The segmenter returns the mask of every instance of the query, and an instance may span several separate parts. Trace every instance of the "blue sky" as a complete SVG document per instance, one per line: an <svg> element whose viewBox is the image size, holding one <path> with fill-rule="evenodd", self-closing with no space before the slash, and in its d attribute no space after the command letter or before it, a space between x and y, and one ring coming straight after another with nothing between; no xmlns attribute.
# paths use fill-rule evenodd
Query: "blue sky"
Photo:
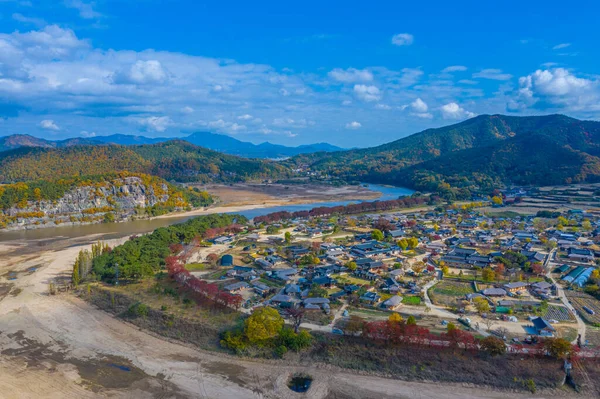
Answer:
<svg viewBox="0 0 600 399"><path fill-rule="evenodd" d="M496 113L519 115L562 113L584 119L600 119L600 57L597 26L600 4L592 1L507 1L405 2L401 1L357 2L306 1L302 2L212 2L173 0L88 1L80 0L0 0L0 135L23 133L51 139L119 133L153 136L182 136L198 130L228 134L241 140L296 145L325 141L345 147L369 146L388 142L427 128L451 124L479 114Z"/></svg>

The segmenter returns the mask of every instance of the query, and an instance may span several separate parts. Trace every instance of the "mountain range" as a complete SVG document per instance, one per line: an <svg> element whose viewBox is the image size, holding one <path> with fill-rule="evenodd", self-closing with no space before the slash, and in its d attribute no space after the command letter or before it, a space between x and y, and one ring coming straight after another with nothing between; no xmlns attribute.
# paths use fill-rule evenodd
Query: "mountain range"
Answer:
<svg viewBox="0 0 600 399"><path fill-rule="evenodd" d="M460 189L464 192L488 190L506 185L545 185L600 181L600 122L579 120L562 115L531 116L523 117L496 115L482 115L457 124L440 128L426 130L381 146L326 154L320 153L300 155L289 161L296 167L300 166L341 178L369 182L402 185L424 190L442 192L451 190L455 196Z"/></svg>
<svg viewBox="0 0 600 399"><path fill-rule="evenodd" d="M263 159L248 159L222 153L226 152L257 157L269 153L273 157L289 156L291 147L277 146L267 143L260 145L240 142L234 138L206 133L198 133L181 140L142 144L146 138L133 136L107 136L104 143L89 143L87 139L74 139L52 142L25 136L11 136L0 142L0 149L22 146L5 152L0 157L0 183L119 171L147 173L170 180L189 181L236 181L252 179L295 177L294 169L306 170L350 182L385 183L438 193L447 199L470 198L473 192L490 192L496 188L513 185L527 185L538 186L571 183L600 182L600 122L579 120L562 115L530 116L481 115L450 126L426 130L378 147L330 152L323 151L334 148L327 145L304 146L320 151L296 155L279 162ZM223 152L205 148L209 143ZM108 144L113 140L125 145Z"/></svg>
<svg viewBox="0 0 600 399"><path fill-rule="evenodd" d="M188 136L175 139L186 141L192 144L227 154L250 158L280 159L306 153L339 151L344 149L325 143L321 143L291 147L266 142L259 144L241 141L226 135L204 132L197 132ZM95 145L116 144L125 146L155 144L173 140L175 138L151 138L143 136L116 134L105 136L97 136L90 138L73 138L57 141L48 140L26 135L15 134L10 136L0 137L0 152L11 150L23 147L58 148L64 148L79 145Z"/></svg>

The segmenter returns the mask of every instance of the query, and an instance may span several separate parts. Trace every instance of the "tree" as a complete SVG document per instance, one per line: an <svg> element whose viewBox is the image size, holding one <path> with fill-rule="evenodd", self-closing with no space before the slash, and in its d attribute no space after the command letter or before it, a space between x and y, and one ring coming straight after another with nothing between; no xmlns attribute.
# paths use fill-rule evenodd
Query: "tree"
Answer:
<svg viewBox="0 0 600 399"><path fill-rule="evenodd" d="M401 323L403 320L402 316L398 313L395 312L391 314L388 319L390 322Z"/></svg>
<svg viewBox="0 0 600 399"><path fill-rule="evenodd" d="M371 234L372 238L375 240L379 241L383 241L384 237L384 235L382 231L378 229L374 229Z"/></svg>
<svg viewBox="0 0 600 399"><path fill-rule="evenodd" d="M502 280L505 270L505 266L501 263L497 265L495 269L495 279L498 281Z"/></svg>
<svg viewBox="0 0 600 399"><path fill-rule="evenodd" d="M73 267L72 276L72 281L75 286L77 286L78 285L80 281L79 270L80 268L78 259L77 258Z"/></svg>
<svg viewBox="0 0 600 399"><path fill-rule="evenodd" d="M365 320L359 316L355 315L351 315L349 319L344 328L345 332L350 335L355 335L363 330L364 324L365 324Z"/></svg>
<svg viewBox="0 0 600 399"><path fill-rule="evenodd" d="M219 256L218 255L214 253L209 253L206 258L210 265L215 267L219 258Z"/></svg>
<svg viewBox="0 0 600 399"><path fill-rule="evenodd" d="M591 223L589 219L588 221L587 219L582 222L582 229L586 231L591 231L593 228Z"/></svg>
<svg viewBox="0 0 600 399"><path fill-rule="evenodd" d="M562 338L547 338L543 343L543 348L547 351L549 355L558 359L563 359L569 356L572 352L573 348L570 342Z"/></svg>
<svg viewBox="0 0 600 399"><path fill-rule="evenodd" d="M412 267L413 272L417 275L421 274L422 272L425 268L425 266L423 262L416 262Z"/></svg>
<svg viewBox="0 0 600 399"><path fill-rule="evenodd" d="M479 314L481 314L486 313L490 311L490 307L489 302L485 299L481 297L478 297L473 300L473 303Z"/></svg>
<svg viewBox="0 0 600 399"><path fill-rule="evenodd" d="M535 275L539 276L544 273L544 268L542 264L537 262L532 264L532 271Z"/></svg>
<svg viewBox="0 0 600 399"><path fill-rule="evenodd" d="M489 336L481 340L481 348L492 356L496 356L505 354L507 350L507 347L505 343L502 339L493 336Z"/></svg>
<svg viewBox="0 0 600 399"><path fill-rule="evenodd" d="M412 249L416 248L418 246L419 242L419 240L415 237L411 237L407 239L408 246L411 250Z"/></svg>
<svg viewBox="0 0 600 399"><path fill-rule="evenodd" d="M294 332L297 333L300 326L304 317L306 309L302 308L290 308L286 310L286 314L291 318L293 322Z"/></svg>
<svg viewBox="0 0 600 399"><path fill-rule="evenodd" d="M273 225L269 225L266 229L266 233L269 234L277 234L279 232L279 228L277 226Z"/></svg>
<svg viewBox="0 0 600 399"><path fill-rule="evenodd" d="M447 333L451 333L453 331L457 329L457 327L454 323L450 322L447 325Z"/></svg>
<svg viewBox="0 0 600 399"><path fill-rule="evenodd" d="M493 196L491 200L494 205L499 206L503 204L503 200L502 197L498 196Z"/></svg>
<svg viewBox="0 0 600 399"><path fill-rule="evenodd" d="M251 343L261 343L276 336L282 329L284 325L284 319L281 317L276 309L269 307L262 307L255 310L245 322L245 334Z"/></svg>
<svg viewBox="0 0 600 399"><path fill-rule="evenodd" d="M408 325L415 325L417 324L416 321L415 317L412 315L410 315L407 320L406 323Z"/></svg>
<svg viewBox="0 0 600 399"><path fill-rule="evenodd" d="M397 245L404 251L408 248L408 241L404 238L401 239L397 241Z"/></svg>
<svg viewBox="0 0 600 399"><path fill-rule="evenodd" d="M492 281L494 280L495 274L493 270L489 267L487 267L482 270L482 276L483 280L487 282Z"/></svg>
<svg viewBox="0 0 600 399"><path fill-rule="evenodd" d="M450 270L448 266L444 264L441 268L442 273L445 277L446 276L449 274L449 270Z"/></svg>
<svg viewBox="0 0 600 399"><path fill-rule="evenodd" d="M328 294L327 290L316 284L313 284L308 294L309 297L315 297L324 298L328 296Z"/></svg>
<svg viewBox="0 0 600 399"><path fill-rule="evenodd" d="M357 265L356 262L352 261L350 262L349 262L345 265L349 270L354 271L357 269Z"/></svg>
<svg viewBox="0 0 600 399"><path fill-rule="evenodd" d="M288 231L289 232L285 232L284 236L285 242L286 244L290 244L292 241L292 236L290 232Z"/></svg>
<svg viewBox="0 0 600 399"><path fill-rule="evenodd" d="M42 196L41 189L36 187L33 192L35 201L39 202L40 200L41 202Z"/></svg>

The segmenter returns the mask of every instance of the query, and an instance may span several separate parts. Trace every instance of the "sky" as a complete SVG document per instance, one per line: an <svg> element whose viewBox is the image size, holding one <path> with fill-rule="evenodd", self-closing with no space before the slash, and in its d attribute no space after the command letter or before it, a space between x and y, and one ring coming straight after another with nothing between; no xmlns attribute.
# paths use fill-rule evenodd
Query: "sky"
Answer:
<svg viewBox="0 0 600 399"><path fill-rule="evenodd" d="M559 113L582 119L600 120L600 34L598 30L599 1L434 1L422 2L392 1L286 1L83 0L0 0L0 135L27 134L53 140L120 133L160 137L181 137L199 130L225 134L244 141L299 145L325 141L346 148L380 145L428 128L456 123L481 114L537 115Z"/></svg>

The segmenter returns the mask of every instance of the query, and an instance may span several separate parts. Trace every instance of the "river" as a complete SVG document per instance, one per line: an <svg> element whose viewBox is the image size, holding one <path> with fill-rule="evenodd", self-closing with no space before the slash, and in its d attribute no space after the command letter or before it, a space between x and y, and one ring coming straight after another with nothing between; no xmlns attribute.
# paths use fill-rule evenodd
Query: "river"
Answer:
<svg viewBox="0 0 600 399"><path fill-rule="evenodd" d="M61 226L36 229L0 232L0 242L19 240L38 240L58 238L73 238L85 236L96 235L103 239L117 238L130 235L146 233L161 227L183 222L195 216L183 215L165 218L147 219L141 219L129 222L102 224L94 224L75 226ZM274 212L309 210L316 207L325 206L336 206L359 202L364 200L344 200L346 201L319 202L268 207L243 210L231 213L241 214L250 219L259 216ZM414 191L406 188L368 184L363 185L373 191L381 192L381 196L376 200L389 200L404 196L411 195Z"/></svg>

